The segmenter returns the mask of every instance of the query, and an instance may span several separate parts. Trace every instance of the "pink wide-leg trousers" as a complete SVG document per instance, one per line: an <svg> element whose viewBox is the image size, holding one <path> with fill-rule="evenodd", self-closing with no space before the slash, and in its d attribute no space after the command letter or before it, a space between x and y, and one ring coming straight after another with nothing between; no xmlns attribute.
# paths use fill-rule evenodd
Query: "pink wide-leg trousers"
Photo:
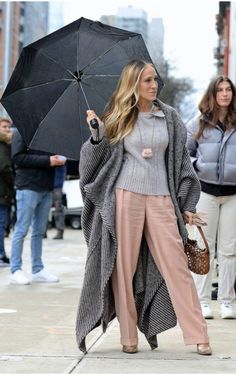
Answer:
<svg viewBox="0 0 236 374"><path fill-rule="evenodd" d="M201 308L192 276L188 268L186 255L184 253L182 240L178 230L176 217L172 201L170 196L159 196L145 195L134 193L120 189L116 189L116 229L118 245L116 264L112 275L113 293L114 291L116 313L120 324L121 342L122 345L134 345L138 343L137 330L137 314L133 294L133 288L132 283L136 268L139 254L141 240L143 231L150 250L156 264L166 283L167 287L177 318L179 324L182 330L185 344L190 344L209 343L206 322L202 315Z"/></svg>

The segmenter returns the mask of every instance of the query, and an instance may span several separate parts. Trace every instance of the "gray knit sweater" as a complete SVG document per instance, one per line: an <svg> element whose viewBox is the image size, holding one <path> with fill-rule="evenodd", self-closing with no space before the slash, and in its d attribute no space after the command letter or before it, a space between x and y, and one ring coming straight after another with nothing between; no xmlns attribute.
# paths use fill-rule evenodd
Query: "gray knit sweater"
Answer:
<svg viewBox="0 0 236 374"><path fill-rule="evenodd" d="M116 187L117 188L125 189L132 192L148 195L170 195L169 191L165 161L165 152L169 142L167 128L164 113L160 111L155 113L145 112L140 112L137 121L133 130L124 140L124 160L121 171L117 180ZM153 158L143 158L142 154L143 148L151 148L153 152Z"/></svg>
<svg viewBox="0 0 236 374"><path fill-rule="evenodd" d="M82 219L82 226L88 250L84 279L77 316L76 331L78 345L81 350L86 351L85 339L89 332L101 324L105 332L109 322L115 317L114 299L111 282L111 277L116 257L117 245L115 227L115 190L116 182L122 166L124 154L124 142L111 146L105 137L101 142L95 145L89 140L82 146L80 161L80 185L84 203ZM181 119L174 109L164 104L158 100L158 104L165 115L169 139L165 160L169 190L175 209L179 230L184 243L187 239L187 234L182 215L183 210L194 211L200 195L200 184L191 163L189 155L185 145L186 141L186 129ZM157 347L156 334L176 325L176 318L165 283L155 264L144 240L142 241L138 263L134 279L134 294L138 316L138 327L145 335L152 349Z"/></svg>

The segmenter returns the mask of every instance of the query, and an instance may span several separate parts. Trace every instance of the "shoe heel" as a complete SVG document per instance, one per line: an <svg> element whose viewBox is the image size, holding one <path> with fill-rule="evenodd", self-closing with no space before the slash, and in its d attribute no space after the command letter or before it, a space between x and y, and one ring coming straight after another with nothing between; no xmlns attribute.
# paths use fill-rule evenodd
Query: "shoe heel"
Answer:
<svg viewBox="0 0 236 374"><path fill-rule="evenodd" d="M200 355L212 355L212 351L211 348L209 344L198 344L197 347L197 353Z"/></svg>
<svg viewBox="0 0 236 374"><path fill-rule="evenodd" d="M125 353L132 354L137 353L137 345L130 346L124 345L123 345L122 351Z"/></svg>

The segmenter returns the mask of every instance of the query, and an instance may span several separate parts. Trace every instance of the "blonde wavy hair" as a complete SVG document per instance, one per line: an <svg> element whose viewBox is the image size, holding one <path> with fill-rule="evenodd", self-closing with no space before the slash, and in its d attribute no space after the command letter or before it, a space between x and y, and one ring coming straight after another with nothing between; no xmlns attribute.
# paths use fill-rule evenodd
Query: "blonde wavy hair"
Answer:
<svg viewBox="0 0 236 374"><path fill-rule="evenodd" d="M152 64L141 60L133 60L126 65L123 69L116 89L106 107L101 119L105 123L106 135L110 140L111 144L115 144L130 134L134 127L138 114L137 104L139 100L139 92L138 88L141 76L145 68L150 65L154 67Z"/></svg>

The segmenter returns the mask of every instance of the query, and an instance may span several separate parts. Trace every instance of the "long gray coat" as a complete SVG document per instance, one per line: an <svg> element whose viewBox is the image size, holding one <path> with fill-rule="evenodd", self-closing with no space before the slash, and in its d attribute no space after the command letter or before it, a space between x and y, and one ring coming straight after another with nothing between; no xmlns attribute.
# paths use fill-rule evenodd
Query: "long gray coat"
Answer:
<svg viewBox="0 0 236 374"><path fill-rule="evenodd" d="M114 146L110 145L107 139L103 138L101 142L95 145L89 140L82 146L80 161L80 183L84 204L82 219L82 225L88 249L84 280L78 311L76 327L77 342L80 350L86 352L85 338L91 330L102 324L104 332L109 323L115 316L114 301L111 282L111 277L115 262L117 249L117 245L115 229L115 193L114 186L122 164L124 150L122 141ZM165 283L154 262L143 237L136 273L134 279L134 293L138 317L138 327L145 335L152 349L157 347L156 335L176 325L176 316ZM166 154L166 163L170 193L175 209L180 233L185 243L187 237L187 233L181 213L186 210L194 212L200 193L200 184L191 163L189 155L185 145L186 141L186 129L181 119L174 109L158 101L159 105L166 117L169 139L169 144Z"/></svg>

